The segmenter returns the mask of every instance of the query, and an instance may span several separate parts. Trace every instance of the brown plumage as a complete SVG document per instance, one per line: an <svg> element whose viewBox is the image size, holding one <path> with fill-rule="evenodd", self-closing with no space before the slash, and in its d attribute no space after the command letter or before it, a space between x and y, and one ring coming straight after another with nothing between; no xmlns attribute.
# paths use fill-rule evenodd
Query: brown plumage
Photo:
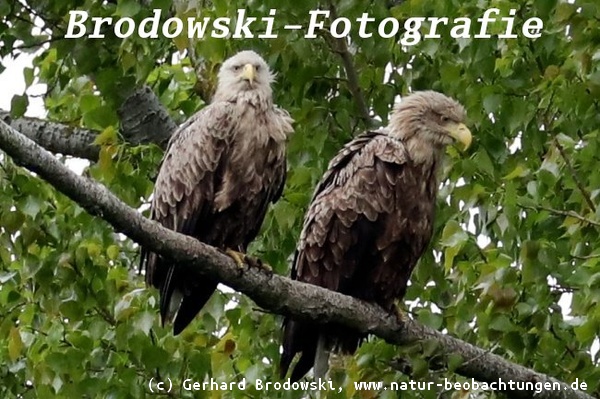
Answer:
<svg viewBox="0 0 600 399"><path fill-rule="evenodd" d="M445 146L456 139L468 146L472 136L462 122L466 116L463 107L455 101L439 93L429 91L416 93L404 98L393 114L388 127L379 131L363 134L346 145L330 163L328 169L317 187L306 216L292 270L292 278L320 286L378 304L390 312L394 310L394 302L404 296L410 274L431 239L438 182L435 175ZM297 352L302 354L291 375L292 380L298 380L315 365L315 376L322 376L327 366L327 351L332 348L348 353L354 352L363 336L339 326L321 326L300 322L287 318L284 323L283 352L279 369L283 379Z"/></svg>
<svg viewBox="0 0 600 399"><path fill-rule="evenodd" d="M258 233L269 204L277 200L282 193L286 172L286 138L292 131L292 120L287 112L273 105L270 85L273 76L264 60L253 51L243 51L226 61L220 68L218 85L213 102L194 115L172 135L155 184L151 213L152 219L175 231L192 236L208 244L224 249L228 248L245 252L248 245ZM174 333L178 334L190 323L218 286L214 279L192 280L170 260L143 250L141 267L146 269L146 282L160 290L160 312L163 323L174 319Z"/></svg>

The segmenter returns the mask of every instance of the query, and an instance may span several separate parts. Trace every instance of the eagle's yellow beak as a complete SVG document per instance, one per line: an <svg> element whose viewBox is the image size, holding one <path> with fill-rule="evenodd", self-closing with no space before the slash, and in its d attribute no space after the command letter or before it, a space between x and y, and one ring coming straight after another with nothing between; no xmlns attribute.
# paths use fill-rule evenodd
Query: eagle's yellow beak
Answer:
<svg viewBox="0 0 600 399"><path fill-rule="evenodd" d="M251 64L246 64L243 68L243 70L241 74L242 79L247 80L252 84L256 76L256 71L255 67Z"/></svg>
<svg viewBox="0 0 600 399"><path fill-rule="evenodd" d="M464 146L463 150L468 149L472 141L472 135L469 129L462 123L457 124L453 124L448 127L448 131L449 135L459 142L463 144Z"/></svg>

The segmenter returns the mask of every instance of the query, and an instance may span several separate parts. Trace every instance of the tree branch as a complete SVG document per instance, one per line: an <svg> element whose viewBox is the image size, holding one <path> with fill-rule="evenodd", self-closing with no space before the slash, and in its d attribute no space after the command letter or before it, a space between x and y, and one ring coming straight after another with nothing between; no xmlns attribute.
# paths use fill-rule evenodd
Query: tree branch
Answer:
<svg viewBox="0 0 600 399"><path fill-rule="evenodd" d="M98 132L92 130L75 127L55 122L29 117L24 117L13 120L9 112L0 110L0 120L1 120L48 150L54 153L58 153L94 160L98 160L99 147L93 144L95 138Z"/></svg>
<svg viewBox="0 0 600 399"><path fill-rule="evenodd" d="M570 217L574 218L582 222L595 226L600 226L600 222L598 221L587 218L573 211L560 210L544 206L531 206L519 204L522 209L527 209L537 211L537 212L542 211L546 211L553 214L561 216Z"/></svg>
<svg viewBox="0 0 600 399"><path fill-rule="evenodd" d="M127 142L135 145L153 143L165 148L170 137L177 126L152 90L148 86L144 85L131 93L119 108L118 113L121 125L120 129L121 133Z"/></svg>
<svg viewBox="0 0 600 399"><path fill-rule="evenodd" d="M321 30L322 35L332 51L339 55L343 64L347 79L348 87L356 103L361 118L365 124L366 127L372 127L375 121L371 118L369 108L366 103L364 95L360 85L357 71L354 63L353 56L349 50L346 40L343 38L334 38L328 30ZM335 20L337 17L337 11L333 4L330 5L331 20Z"/></svg>
<svg viewBox="0 0 600 399"><path fill-rule="evenodd" d="M165 148L171 134L177 126L159 100L149 87L143 86L133 92L122 104L118 111L121 123L120 131L125 141L133 145L153 143ZM99 132L55 122L29 117L12 119L9 112L0 110L0 119L12 127L51 152L97 161L100 148L93 143Z"/></svg>
<svg viewBox="0 0 600 399"><path fill-rule="evenodd" d="M43 45L62 40L65 40L64 36L54 36L52 37L47 38L49 39L40 40L42 41L27 44L15 45L12 47L12 51L19 50L32 49L36 49L43 46Z"/></svg>
<svg viewBox="0 0 600 399"><path fill-rule="evenodd" d="M201 276L206 274L249 296L259 305L276 313L322 323L338 323L363 333L372 333L393 344L404 344L420 340L436 340L444 354L454 353L460 355L465 362L455 370L461 375L484 382L511 381L558 384L561 390L543 390L539 394L532 391L511 391L511 398L562 399L594 399L584 392L571 390L568 385L553 378L507 361L500 357L475 346L421 325L410 319L400 321L377 306L331 291L276 275L270 275L256 268L240 269L233 260L215 248L202 243L188 236L179 234L143 217L135 210L127 206L104 187L84 177L78 176L67 168L48 152L0 120L0 147L19 164L35 172L92 214L102 218L135 241L165 256L172 258L191 273Z"/></svg>
<svg viewBox="0 0 600 399"><path fill-rule="evenodd" d="M584 186L565 151L563 146L562 146L555 135L553 140L553 141L571 174L573 179L587 204L594 213L596 212L596 207L591 198L590 193L586 190Z"/></svg>

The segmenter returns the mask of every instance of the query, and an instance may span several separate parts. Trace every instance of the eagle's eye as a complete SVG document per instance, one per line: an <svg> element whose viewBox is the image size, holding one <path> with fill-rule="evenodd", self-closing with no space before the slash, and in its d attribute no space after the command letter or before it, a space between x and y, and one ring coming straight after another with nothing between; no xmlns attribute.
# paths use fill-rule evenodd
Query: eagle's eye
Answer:
<svg viewBox="0 0 600 399"><path fill-rule="evenodd" d="M255 65L255 68L256 72L259 72L260 68L261 69L260 65L256 64L258 65Z"/></svg>
<svg viewBox="0 0 600 399"><path fill-rule="evenodd" d="M441 122L445 123L449 121L450 119L450 118L444 115L441 115L440 118Z"/></svg>
<svg viewBox="0 0 600 399"><path fill-rule="evenodd" d="M234 65L233 68L234 71L237 72L240 70L241 70L242 66L240 65Z"/></svg>

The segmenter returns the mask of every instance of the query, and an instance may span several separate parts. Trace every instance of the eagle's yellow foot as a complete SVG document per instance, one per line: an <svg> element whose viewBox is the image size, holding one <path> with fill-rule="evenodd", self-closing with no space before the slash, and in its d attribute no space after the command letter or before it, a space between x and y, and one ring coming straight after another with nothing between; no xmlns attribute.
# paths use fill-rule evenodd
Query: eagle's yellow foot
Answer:
<svg viewBox="0 0 600 399"><path fill-rule="evenodd" d="M394 314L399 322L402 323L406 323L407 319L408 321L408 317L407 315L398 305L394 305Z"/></svg>
<svg viewBox="0 0 600 399"><path fill-rule="evenodd" d="M253 257L243 253L228 248L224 250L224 253L233 259L238 267L239 267L240 271L244 271L246 264L250 268L257 268L265 272L270 276L272 276L273 272L272 268L268 265L264 263L258 258Z"/></svg>
<svg viewBox="0 0 600 399"><path fill-rule="evenodd" d="M224 250L225 254L232 258L235 262L238 267L240 268L244 268L246 255L242 253L229 248L228 248Z"/></svg>
<svg viewBox="0 0 600 399"><path fill-rule="evenodd" d="M244 259L246 263L249 267L257 268L263 271L271 277L273 273L273 269L267 264L263 263L261 259L257 258L247 255L245 255Z"/></svg>

